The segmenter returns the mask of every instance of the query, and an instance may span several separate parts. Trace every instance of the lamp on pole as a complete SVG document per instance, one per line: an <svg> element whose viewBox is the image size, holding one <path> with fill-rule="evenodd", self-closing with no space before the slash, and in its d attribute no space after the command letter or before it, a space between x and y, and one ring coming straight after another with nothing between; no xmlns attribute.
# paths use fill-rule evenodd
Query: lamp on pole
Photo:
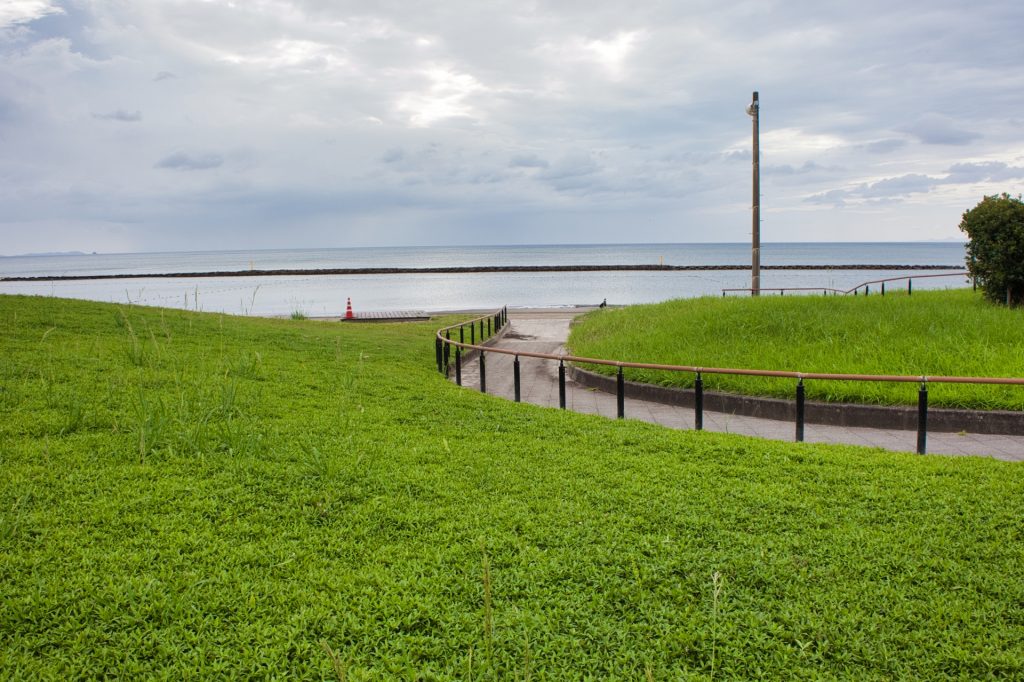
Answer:
<svg viewBox="0 0 1024 682"><path fill-rule="evenodd" d="M754 90L751 104L747 107L746 111L752 118L753 150L752 209L752 255L751 292L752 296L759 296L760 290L760 199L759 176L759 109L758 92Z"/></svg>

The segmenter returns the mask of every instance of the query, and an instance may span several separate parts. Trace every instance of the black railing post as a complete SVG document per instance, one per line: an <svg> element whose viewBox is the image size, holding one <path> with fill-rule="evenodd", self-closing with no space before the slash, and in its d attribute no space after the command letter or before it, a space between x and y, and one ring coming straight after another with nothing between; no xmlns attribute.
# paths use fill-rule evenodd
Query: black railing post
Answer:
<svg viewBox="0 0 1024 682"><path fill-rule="evenodd" d="M450 357L451 347L450 343L451 339L451 335L450 330L446 330L446 339L448 342L444 344L444 372L446 376L447 376L450 365Z"/></svg>
<svg viewBox="0 0 1024 682"><path fill-rule="evenodd" d="M912 279L908 278L907 282L908 286L907 287L907 291L908 295L912 295Z"/></svg>
<svg viewBox="0 0 1024 682"><path fill-rule="evenodd" d="M471 345L475 345L475 331L476 327L475 323L470 323L470 343Z"/></svg>
<svg viewBox="0 0 1024 682"><path fill-rule="evenodd" d="M455 353L455 362L456 382L458 386L462 386L462 376L461 347L457 347Z"/></svg>
<svg viewBox="0 0 1024 682"><path fill-rule="evenodd" d="M484 331L484 323L483 319L479 319L480 333L480 337L481 343L485 340Z"/></svg>
<svg viewBox="0 0 1024 682"><path fill-rule="evenodd" d="M869 285L866 284L865 287L865 296L868 296L870 291Z"/></svg>
<svg viewBox="0 0 1024 682"><path fill-rule="evenodd" d="M881 295L884 296L885 294L885 282L882 282L881 285Z"/></svg>
<svg viewBox="0 0 1024 682"><path fill-rule="evenodd" d="M617 416L620 420L624 418L624 408L625 390L623 369L621 365L618 367L617 378Z"/></svg>
<svg viewBox="0 0 1024 682"><path fill-rule="evenodd" d="M492 320L488 317L487 324L487 337L490 337L492 334Z"/></svg>
<svg viewBox="0 0 1024 682"><path fill-rule="evenodd" d="M520 367L520 362L519 357L517 354L514 359L513 367L514 381L514 402L521 402L521 390Z"/></svg>
<svg viewBox="0 0 1024 682"><path fill-rule="evenodd" d="M802 379L799 379L796 389L796 419L795 438L796 442L804 442L805 409L805 387Z"/></svg>
<svg viewBox="0 0 1024 682"><path fill-rule="evenodd" d="M927 426L928 394L926 381L922 380L919 390L918 403L918 422L917 445L917 454L926 454Z"/></svg>
<svg viewBox="0 0 1024 682"><path fill-rule="evenodd" d="M558 371L559 397L559 403L560 409L566 409L566 386L564 361L560 359Z"/></svg>
<svg viewBox="0 0 1024 682"><path fill-rule="evenodd" d="M703 380L700 372L697 372L694 383L694 404L695 430L703 430Z"/></svg>
<svg viewBox="0 0 1024 682"><path fill-rule="evenodd" d="M440 337L435 337L435 351L437 368L439 373L443 372L443 358L442 347L443 343Z"/></svg>
<svg viewBox="0 0 1024 682"><path fill-rule="evenodd" d="M485 354L481 349L479 360L480 388L481 393L486 393L486 382L485 359Z"/></svg>

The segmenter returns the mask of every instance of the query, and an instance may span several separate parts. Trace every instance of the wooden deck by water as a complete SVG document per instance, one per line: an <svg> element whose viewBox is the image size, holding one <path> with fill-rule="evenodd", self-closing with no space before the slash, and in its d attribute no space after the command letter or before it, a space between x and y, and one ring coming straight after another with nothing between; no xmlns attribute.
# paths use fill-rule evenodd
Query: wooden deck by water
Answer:
<svg viewBox="0 0 1024 682"><path fill-rule="evenodd" d="M422 321L430 319L430 315L423 311L414 311L377 311L357 312L353 319L336 318L343 322L384 322L407 321Z"/></svg>

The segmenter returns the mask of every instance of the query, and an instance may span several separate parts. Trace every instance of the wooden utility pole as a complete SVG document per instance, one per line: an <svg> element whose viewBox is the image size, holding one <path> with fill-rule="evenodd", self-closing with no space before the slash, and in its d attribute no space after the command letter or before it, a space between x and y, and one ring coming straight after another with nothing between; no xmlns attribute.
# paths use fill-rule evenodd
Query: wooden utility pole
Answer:
<svg viewBox="0 0 1024 682"><path fill-rule="evenodd" d="M759 109L758 92L754 90L751 104L747 107L747 112L752 118L753 150L752 209L752 249L751 292L752 296L759 296L760 292L760 204L759 159Z"/></svg>

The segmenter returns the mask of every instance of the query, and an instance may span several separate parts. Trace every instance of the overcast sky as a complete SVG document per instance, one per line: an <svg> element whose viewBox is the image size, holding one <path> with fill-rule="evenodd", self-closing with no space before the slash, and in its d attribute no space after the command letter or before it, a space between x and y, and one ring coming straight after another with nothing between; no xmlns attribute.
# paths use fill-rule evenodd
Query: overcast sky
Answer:
<svg viewBox="0 0 1024 682"><path fill-rule="evenodd" d="M959 216L988 193L1020 193L1024 180L1024 3L1019 0L863 0L855 2L516 0L361 1L309 0L1 0L0 13L0 254L48 251L130 251L438 244L743 241L750 240L751 120L744 112L754 89L761 98L762 236L763 241L908 241L959 238Z"/></svg>

